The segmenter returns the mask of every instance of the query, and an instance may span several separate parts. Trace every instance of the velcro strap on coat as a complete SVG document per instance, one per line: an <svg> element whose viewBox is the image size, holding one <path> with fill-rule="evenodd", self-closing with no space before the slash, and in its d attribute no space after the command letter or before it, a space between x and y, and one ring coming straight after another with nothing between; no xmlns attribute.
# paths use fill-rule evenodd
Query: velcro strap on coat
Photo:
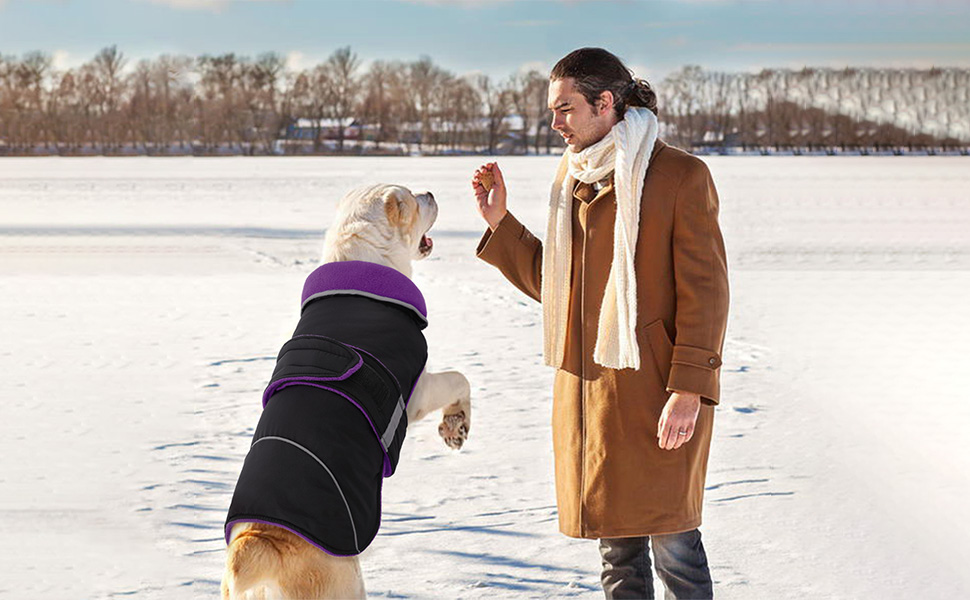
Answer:
<svg viewBox="0 0 970 600"><path fill-rule="evenodd" d="M369 423L385 455L384 475L389 477L397 460L391 459L391 447L400 428L406 426L406 408L404 399L393 377L379 361L369 355L365 356L353 348L326 336L307 334L294 337L282 346L272 378L263 395L263 408L277 390L294 385L304 385L333 391L345 397L359 408Z"/></svg>
<svg viewBox="0 0 970 600"><path fill-rule="evenodd" d="M301 382L324 382L345 380L358 370L363 363L362 357L354 350L336 340L322 336L301 335L291 339L282 346L270 383L263 395L263 408L277 390L289 384Z"/></svg>
<svg viewBox="0 0 970 600"><path fill-rule="evenodd" d="M671 363L678 363L685 364L696 367L705 368L713 370L717 368L721 365L721 359L718 354L709 350L697 347L682 345L674 345Z"/></svg>

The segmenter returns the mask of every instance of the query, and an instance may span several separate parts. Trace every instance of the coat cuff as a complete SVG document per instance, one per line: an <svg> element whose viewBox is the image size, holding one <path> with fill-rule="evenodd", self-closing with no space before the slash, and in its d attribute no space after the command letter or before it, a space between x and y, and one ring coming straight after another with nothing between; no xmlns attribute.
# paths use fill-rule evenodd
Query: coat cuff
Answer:
<svg viewBox="0 0 970 600"><path fill-rule="evenodd" d="M485 231L476 249L476 256L495 267L505 262L505 255L514 244L523 238L528 233L525 227L513 216L511 212L507 212L497 225L494 231L489 228Z"/></svg>
<svg viewBox="0 0 970 600"><path fill-rule="evenodd" d="M674 391L695 393L701 395L701 401L706 404L715 405L719 403L719 368L721 364L721 357L715 352L697 347L682 345L674 345L671 363L671 368L667 384L667 391Z"/></svg>

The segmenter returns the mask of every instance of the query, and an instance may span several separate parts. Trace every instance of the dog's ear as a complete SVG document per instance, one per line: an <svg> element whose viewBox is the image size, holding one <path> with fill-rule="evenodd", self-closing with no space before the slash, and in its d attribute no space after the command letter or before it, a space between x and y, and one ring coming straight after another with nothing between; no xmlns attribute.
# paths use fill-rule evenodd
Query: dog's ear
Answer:
<svg viewBox="0 0 970 600"><path fill-rule="evenodd" d="M390 224L403 230L409 229L417 215L417 203L413 196L405 190L400 188L392 188L386 192L384 199L384 206L387 217Z"/></svg>

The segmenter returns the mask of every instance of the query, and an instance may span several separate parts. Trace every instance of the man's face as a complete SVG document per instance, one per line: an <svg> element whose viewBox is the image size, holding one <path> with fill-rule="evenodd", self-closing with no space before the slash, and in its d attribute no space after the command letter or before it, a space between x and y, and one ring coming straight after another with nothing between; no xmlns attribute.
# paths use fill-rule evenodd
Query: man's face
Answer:
<svg viewBox="0 0 970 600"><path fill-rule="evenodd" d="M577 152L601 140L610 130L617 121L613 110L612 95L607 91L597 102L598 106L591 106L577 89L573 77L550 81L548 96L548 106L552 113L552 128L561 134L573 152Z"/></svg>

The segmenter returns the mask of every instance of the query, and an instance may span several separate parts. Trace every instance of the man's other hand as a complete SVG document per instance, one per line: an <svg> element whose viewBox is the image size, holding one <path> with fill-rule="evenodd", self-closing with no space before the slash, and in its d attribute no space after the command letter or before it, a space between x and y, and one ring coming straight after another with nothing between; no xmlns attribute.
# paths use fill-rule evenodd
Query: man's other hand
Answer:
<svg viewBox="0 0 970 600"><path fill-rule="evenodd" d="M681 392L674 391L668 399L658 424L658 444L662 449L673 450L679 448L692 438L700 405L700 395L695 393Z"/></svg>

